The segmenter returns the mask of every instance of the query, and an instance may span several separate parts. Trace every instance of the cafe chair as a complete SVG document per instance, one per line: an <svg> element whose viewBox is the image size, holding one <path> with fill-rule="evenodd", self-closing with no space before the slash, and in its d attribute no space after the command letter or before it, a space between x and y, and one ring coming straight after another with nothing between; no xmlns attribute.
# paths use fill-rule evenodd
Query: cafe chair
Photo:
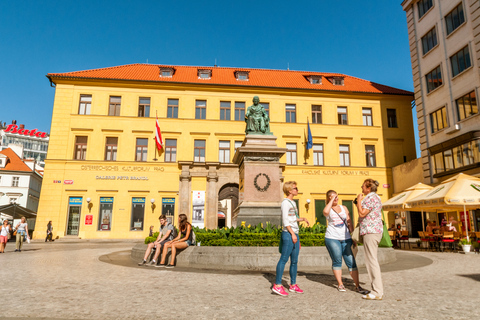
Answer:
<svg viewBox="0 0 480 320"><path fill-rule="evenodd" d="M400 238L399 237L399 241L403 242L404 244L404 249L405 247L405 242L408 243L409 248L410 250L410 245L408 231L401 231L401 235L402 234Z"/></svg>
<svg viewBox="0 0 480 320"><path fill-rule="evenodd" d="M396 237L396 232L394 231L388 231L390 238L394 247L397 248L398 246L398 245Z"/></svg>
<svg viewBox="0 0 480 320"><path fill-rule="evenodd" d="M445 246L448 242L450 248L452 252L456 249L454 236L454 232L446 232L448 231L444 232L443 237L441 240L442 245L443 243L443 247L442 251L445 251Z"/></svg>
<svg viewBox="0 0 480 320"><path fill-rule="evenodd" d="M418 232L421 242L422 240L422 248L425 248L426 251L428 251L430 247L430 244L431 240L426 232L422 232L420 231Z"/></svg>

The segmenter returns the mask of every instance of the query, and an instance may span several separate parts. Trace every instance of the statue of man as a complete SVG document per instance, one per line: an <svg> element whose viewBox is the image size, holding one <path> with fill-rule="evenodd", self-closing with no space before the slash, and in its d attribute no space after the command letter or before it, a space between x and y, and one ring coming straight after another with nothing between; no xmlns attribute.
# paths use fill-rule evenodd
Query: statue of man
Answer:
<svg viewBox="0 0 480 320"><path fill-rule="evenodd" d="M259 102L260 100L258 96L254 96L253 101L253 105L249 106L245 115L246 128L245 131L246 134L250 133L271 134L269 124L269 118L263 106Z"/></svg>

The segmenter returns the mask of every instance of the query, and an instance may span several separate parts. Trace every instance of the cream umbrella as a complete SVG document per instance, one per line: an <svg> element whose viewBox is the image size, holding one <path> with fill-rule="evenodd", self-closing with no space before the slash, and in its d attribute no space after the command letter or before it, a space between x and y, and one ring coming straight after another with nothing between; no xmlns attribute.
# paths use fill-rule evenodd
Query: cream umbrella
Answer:
<svg viewBox="0 0 480 320"><path fill-rule="evenodd" d="M475 209L480 208L480 178L461 173L444 181L432 190L424 193L413 199L407 202L407 206L418 208L443 209L463 209L465 214L464 219L466 230L467 239L469 242L469 236L468 225L471 221L466 222L466 209Z"/></svg>
<svg viewBox="0 0 480 320"><path fill-rule="evenodd" d="M434 188L423 183L419 183L404 190L398 194L394 196L382 204L382 208L387 211L392 211L396 212L411 209L407 204L408 201L419 196ZM422 227L423 231L425 231L423 214L423 210L421 207Z"/></svg>

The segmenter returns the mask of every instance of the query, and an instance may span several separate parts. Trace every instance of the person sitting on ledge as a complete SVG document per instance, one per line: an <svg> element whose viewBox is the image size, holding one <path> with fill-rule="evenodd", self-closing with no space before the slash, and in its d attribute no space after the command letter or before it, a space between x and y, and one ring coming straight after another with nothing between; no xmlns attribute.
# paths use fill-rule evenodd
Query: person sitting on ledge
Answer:
<svg viewBox="0 0 480 320"><path fill-rule="evenodd" d="M162 214L159 218L161 227L160 232L158 236L156 241L148 244L144 257L143 261L137 264L140 266L146 265L149 266L155 266L158 258L165 244L170 241L174 238L174 228L172 224L167 220L166 216ZM156 250L153 258L148 265L147 260L153 248L156 248Z"/></svg>
<svg viewBox="0 0 480 320"><path fill-rule="evenodd" d="M166 243L163 250L162 257L159 267L174 268L174 264L177 251L178 250L184 249L192 245L192 227L190 223L189 223L185 214L180 214L178 218L178 223L180 232L176 238ZM168 252L168 248L171 248L171 257L170 264L166 265L166 256Z"/></svg>

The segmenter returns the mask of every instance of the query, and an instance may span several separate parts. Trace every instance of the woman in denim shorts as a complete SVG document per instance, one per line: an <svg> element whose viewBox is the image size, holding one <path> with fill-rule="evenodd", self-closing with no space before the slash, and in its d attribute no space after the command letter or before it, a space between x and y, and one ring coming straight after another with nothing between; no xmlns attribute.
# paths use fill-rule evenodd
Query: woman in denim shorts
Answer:
<svg viewBox="0 0 480 320"><path fill-rule="evenodd" d="M348 209L344 206L338 204L338 194L333 190L329 190L326 195L327 204L323 212L328 221L328 225L325 237L325 243L332 261L332 267L334 275L338 283L338 291L343 292L347 291L342 281L342 256L355 284L355 291L365 295L368 291L360 287L359 280L359 275L356 263L355 258L352 252L352 246L353 240L351 239L350 232L353 232L353 225L350 218Z"/></svg>
<svg viewBox="0 0 480 320"><path fill-rule="evenodd" d="M178 250L184 249L192 245L192 237L193 239L192 231L192 227L190 223L189 223L185 214L180 214L178 218L178 223L180 232L176 238L166 243L165 244L162 252L162 256L159 267L163 266L167 268L174 268L174 263L177 251ZM171 250L171 257L170 264L166 265L166 257L169 247Z"/></svg>

